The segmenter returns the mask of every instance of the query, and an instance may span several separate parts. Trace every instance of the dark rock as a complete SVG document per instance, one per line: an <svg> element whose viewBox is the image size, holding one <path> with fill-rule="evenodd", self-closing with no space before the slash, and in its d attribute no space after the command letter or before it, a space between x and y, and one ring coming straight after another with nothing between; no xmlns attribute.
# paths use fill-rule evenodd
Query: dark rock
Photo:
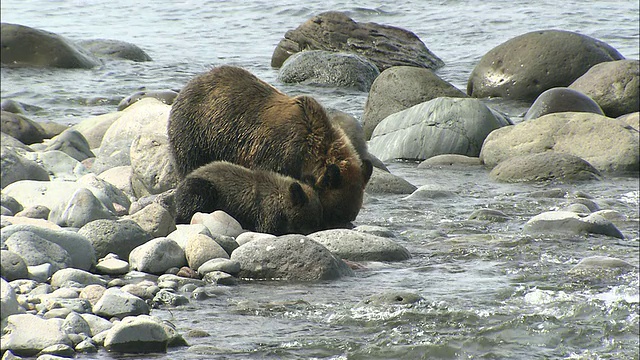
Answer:
<svg viewBox="0 0 640 360"><path fill-rule="evenodd" d="M102 258L111 253L117 254L120 259L128 259L131 251L138 246L143 244L150 240L150 236L133 220L110 220L103 219L90 222L82 227L77 233L84 236L91 242L95 250L96 258Z"/></svg>
<svg viewBox="0 0 640 360"><path fill-rule="evenodd" d="M71 258L68 252L60 246L45 239L32 232L24 231L19 231L10 235L5 241L5 245L8 250L20 255L28 266L40 265L46 263L52 264L54 272L60 269L71 267L73 263Z"/></svg>
<svg viewBox="0 0 640 360"><path fill-rule="evenodd" d="M14 252L7 250L1 250L0 263L0 275L8 281L12 281L18 279L27 279L29 274L28 273L27 264L21 256Z"/></svg>
<svg viewBox="0 0 640 360"><path fill-rule="evenodd" d="M117 109L118 111L122 111L134 103L144 98L151 97L159 100L165 104L172 105L174 101L178 94L178 92L171 90L159 90L157 91L140 91L128 96L119 102Z"/></svg>
<svg viewBox="0 0 640 360"><path fill-rule="evenodd" d="M47 143L47 147L42 151L58 150L63 152L75 159L81 161L91 157L96 157L91 150L88 142L79 131L69 128L51 139L51 141Z"/></svg>
<svg viewBox="0 0 640 360"><path fill-rule="evenodd" d="M5 111L1 111L1 131L6 134L10 135L24 144L29 145L36 143L41 143L45 137L44 135L45 131L38 123L22 115L12 113Z"/></svg>
<svg viewBox="0 0 640 360"><path fill-rule="evenodd" d="M540 117L546 114L564 112L586 112L604 115L603 111L595 101L586 95L578 91L567 88L552 88L539 95L525 115L523 120L527 120Z"/></svg>
<svg viewBox="0 0 640 360"><path fill-rule="evenodd" d="M374 168L370 179L365 188L365 192L369 194L411 194L418 188L406 180L400 177L377 168Z"/></svg>
<svg viewBox="0 0 640 360"><path fill-rule="evenodd" d="M102 57L122 59L130 60L138 62L152 61L151 57L139 47L130 43L122 41L109 39L94 39L90 40L81 40L76 43L91 52L95 56L100 58Z"/></svg>

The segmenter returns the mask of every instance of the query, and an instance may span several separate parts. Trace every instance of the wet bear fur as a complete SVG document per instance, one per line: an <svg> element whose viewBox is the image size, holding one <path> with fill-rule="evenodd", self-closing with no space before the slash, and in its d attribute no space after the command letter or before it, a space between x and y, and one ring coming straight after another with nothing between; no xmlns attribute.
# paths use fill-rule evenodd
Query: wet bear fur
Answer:
<svg viewBox="0 0 640 360"><path fill-rule="evenodd" d="M244 229L278 235L293 233L308 234L321 229L322 215L322 207L316 192L308 185L302 184L294 179L271 171L252 170L226 162L212 162L193 171L176 188L175 197L177 217L175 223L189 223L194 213L199 212L211 213L216 210L222 210L236 219Z"/></svg>
<svg viewBox="0 0 640 360"><path fill-rule="evenodd" d="M364 189L372 173L371 161L360 157L349 139L341 128L332 124L322 106L310 96L289 97L244 69L231 66L220 66L191 80L181 91L172 106L168 128L170 147L180 175L185 176L194 169L211 161L222 160L238 164L251 169L271 170L294 178L311 185L319 195L324 211L324 227L344 226L355 219L361 207Z"/></svg>

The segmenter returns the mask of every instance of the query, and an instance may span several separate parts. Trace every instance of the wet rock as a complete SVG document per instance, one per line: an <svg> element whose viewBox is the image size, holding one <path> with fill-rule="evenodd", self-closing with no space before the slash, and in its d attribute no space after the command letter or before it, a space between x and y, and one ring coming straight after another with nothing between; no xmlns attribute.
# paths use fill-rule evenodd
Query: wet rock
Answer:
<svg viewBox="0 0 640 360"><path fill-rule="evenodd" d="M78 353L96 353L98 352L97 345L92 339L85 339L77 344L74 348L74 350Z"/></svg>
<svg viewBox="0 0 640 360"><path fill-rule="evenodd" d="M577 203L573 203L559 209L561 211L568 211L573 212L579 214L587 214L591 213L591 212L587 206L583 204Z"/></svg>
<svg viewBox="0 0 640 360"><path fill-rule="evenodd" d="M47 220L50 213L50 209L45 206L40 205L36 205L27 208L15 214L16 217L26 217L36 219L42 219Z"/></svg>
<svg viewBox="0 0 640 360"><path fill-rule="evenodd" d="M99 61L86 51L69 40L59 35L46 31L15 24L2 23L2 48L4 49L1 61L3 65L14 67L24 67L24 66L35 67L80 68L92 68L99 65Z"/></svg>
<svg viewBox="0 0 640 360"><path fill-rule="evenodd" d="M494 222L503 222L507 221L512 218L500 210L491 209L487 208L477 209L469 216L469 220L478 220Z"/></svg>
<svg viewBox="0 0 640 360"><path fill-rule="evenodd" d="M87 271L91 269L96 264L96 258L94 254L93 246L87 238L81 234L72 231L47 229L40 226L28 225L13 225L2 229L2 239L5 243L9 237L18 232L26 232L34 234L50 242L58 245L64 249L69 255L72 261L71 266L75 268Z"/></svg>
<svg viewBox="0 0 640 360"><path fill-rule="evenodd" d="M21 103L17 101L10 99L5 99L0 103L0 107L1 111L5 111L10 112L16 114L22 114L26 113L26 111L25 106Z"/></svg>
<svg viewBox="0 0 640 360"><path fill-rule="evenodd" d="M78 232L78 234L85 236L94 247L96 258L102 258L112 252L122 259L129 259L129 254L134 248L143 244L150 240L150 236L134 221L125 219L119 220L109 220L104 219L93 221L83 226Z"/></svg>
<svg viewBox="0 0 640 360"><path fill-rule="evenodd" d="M8 250L21 255L26 264L31 266L45 263L49 263L54 267L54 271L72 266L72 260L67 251L60 246L45 239L32 232L26 231L16 231L6 238L4 244Z"/></svg>
<svg viewBox="0 0 640 360"><path fill-rule="evenodd" d="M101 58L110 58L130 60L137 62L153 61L151 58L146 52L136 45L124 41L109 39L93 39L89 40L84 40L78 41L78 44L90 52L96 57Z"/></svg>
<svg viewBox="0 0 640 360"><path fill-rule="evenodd" d="M170 268L183 266L187 264L184 251L174 240L162 237L153 239L139 246L132 250L129 256L129 261L131 269L154 274L161 274Z"/></svg>
<svg viewBox="0 0 640 360"><path fill-rule="evenodd" d="M117 288L108 288L98 302L93 307L93 314L109 319L116 317L121 319L127 316L134 316L144 314L149 314L149 308L147 304L143 299L123 291Z"/></svg>
<svg viewBox="0 0 640 360"><path fill-rule="evenodd" d="M72 343L68 336L61 328L62 319L54 319L46 320L31 314L16 314L7 317L4 326L1 341L2 352L9 350L13 353L19 356L34 356L47 347L60 344L72 347Z"/></svg>
<svg viewBox="0 0 640 360"><path fill-rule="evenodd" d="M162 289L156 293L152 301L155 304L160 304L172 306L179 306L189 304L189 299L185 296L181 294L175 293L166 289Z"/></svg>
<svg viewBox="0 0 640 360"><path fill-rule="evenodd" d="M180 180L175 169L172 158L171 152L166 134L142 134L134 138L131 144L130 157L132 172L131 183L134 194L138 197L161 193L177 186Z"/></svg>
<svg viewBox="0 0 640 360"><path fill-rule="evenodd" d="M110 329L104 342L104 345L107 351L121 353L149 353L166 352L170 338L164 328L159 321L156 321L147 316L138 316L136 317L128 317L117 323Z"/></svg>
<svg viewBox="0 0 640 360"><path fill-rule="evenodd" d="M371 305L404 305L413 304L423 300L422 296L416 293L405 291L388 291L382 293L373 295L364 300L362 304Z"/></svg>
<svg viewBox="0 0 640 360"><path fill-rule="evenodd" d="M44 135L45 131L40 124L30 119L25 116L4 111L0 112L1 128L2 132L7 134L24 144L29 145L42 142L45 137Z"/></svg>
<svg viewBox="0 0 640 360"><path fill-rule="evenodd" d="M621 121L590 113L572 113L566 112L545 115L539 118L521 122L517 125L504 127L493 131L486 139L483 145L480 157L486 165L491 168L511 157L521 155L541 153L552 151L573 155L582 158L599 171L604 172L615 172L638 171L640 156L637 150L639 145L638 132ZM593 129L599 129L595 137Z"/></svg>
<svg viewBox="0 0 640 360"><path fill-rule="evenodd" d="M449 199L459 197L454 191L448 190L443 188L439 185L426 184L421 186L408 196L402 199L405 200L436 200Z"/></svg>
<svg viewBox="0 0 640 360"><path fill-rule="evenodd" d="M219 285L223 285L230 286L238 284L238 279L232 275L222 271L211 271L204 274L203 278L206 282Z"/></svg>
<svg viewBox="0 0 640 360"><path fill-rule="evenodd" d="M211 234L223 235L232 237L236 237L245 231L238 221L223 211L218 210L208 214L198 212L194 214L191 220L191 224L201 224L206 226L209 230Z"/></svg>
<svg viewBox="0 0 640 360"><path fill-rule="evenodd" d="M10 148L5 146L1 146L0 179L0 186L4 189L9 185L22 180L33 180L48 181L50 180L48 172L41 166L35 162L26 158L17 152L14 148Z"/></svg>
<svg viewBox="0 0 640 360"><path fill-rule="evenodd" d="M167 105L171 105L177 96L178 92L171 90L160 90L156 91L140 91L128 96L119 102L118 106L116 110L121 111L143 98L151 97L156 99Z"/></svg>
<svg viewBox="0 0 640 360"><path fill-rule="evenodd" d="M582 92L597 102L608 117L617 117L626 114L640 111L640 60L618 60L600 63L593 66L588 71L573 82L569 88Z"/></svg>
<svg viewBox="0 0 640 360"><path fill-rule="evenodd" d="M393 238L396 236L395 235L392 231L385 227L380 226L368 225L359 225L352 229L355 231L363 232L364 233L378 236L388 238Z"/></svg>
<svg viewBox="0 0 640 360"><path fill-rule="evenodd" d="M581 34L568 31L556 30L542 30L524 34L511 39L492 49L483 56L470 75L467 86L467 94L474 97L499 97L523 100L533 100L544 91L556 87L568 86L595 65L603 62L623 59L616 49L601 41Z"/></svg>
<svg viewBox="0 0 640 360"><path fill-rule="evenodd" d="M249 242L235 250L231 255L231 260L239 262L241 267L239 278L262 279L275 279L304 281L327 280L352 275L352 270L341 260L335 256L323 246L310 238L300 235L286 235L274 238L265 238Z"/></svg>
<svg viewBox="0 0 640 360"><path fill-rule="evenodd" d="M94 336L112 328L114 324L108 320L96 315L87 313L84 313L79 315L86 321L89 326L91 331L90 336Z"/></svg>
<svg viewBox="0 0 640 360"><path fill-rule="evenodd" d="M418 164L418 168L422 168L426 169L431 168L465 168L471 166L478 166L482 165L482 161L477 157L472 157L463 155L455 154L443 154L441 155L437 155L425 160Z"/></svg>
<svg viewBox="0 0 640 360"><path fill-rule="evenodd" d="M89 285L99 285L104 286L107 282L100 277L84 270L68 268L56 271L51 278L51 286L55 288L72 287L82 288Z"/></svg>
<svg viewBox="0 0 640 360"><path fill-rule="evenodd" d="M365 192L369 194L410 194L418 188L401 177L400 177L377 168L373 168L373 172L371 177L365 188Z"/></svg>
<svg viewBox="0 0 640 360"><path fill-rule="evenodd" d="M638 270L638 267L631 264L621 259L605 256L591 256L580 260L579 263L569 270L569 274L586 274L601 270L608 270L619 271L621 272Z"/></svg>
<svg viewBox="0 0 640 360"><path fill-rule="evenodd" d="M436 98L388 116L377 125L369 142L369 151L383 161L397 159L424 160L436 155L445 154L458 154L470 156L479 156L484 139L494 130L510 124L509 120L491 109L476 99L450 98Z"/></svg>
<svg viewBox="0 0 640 360"><path fill-rule="evenodd" d="M390 239L374 235L346 229L333 229L316 232L307 236L324 246L339 258L354 261L401 261L411 258L409 251L401 245Z"/></svg>
<svg viewBox="0 0 640 360"><path fill-rule="evenodd" d="M367 58L377 66L379 70L383 71L389 67L399 65L415 66L436 69L443 66L444 62L429 51L422 41L412 32L396 27L374 23L357 23L342 12L329 11L316 15L295 29L287 31L275 49L271 61L271 67L279 68L292 54L305 50L324 50L356 53Z"/></svg>
<svg viewBox="0 0 640 360"><path fill-rule="evenodd" d="M233 275L237 275L240 271L240 264L236 261L231 260L224 258L211 258L198 267L197 270L200 275L204 275L210 272L216 271L220 271L229 274Z"/></svg>
<svg viewBox="0 0 640 360"><path fill-rule="evenodd" d="M532 218L525 224L523 229L525 233L532 234L562 233L577 234L587 233L604 235L624 239L624 236L616 226L608 220L597 214L590 214L586 216L572 212L564 211L550 211L537 215Z"/></svg>
<svg viewBox="0 0 640 360"><path fill-rule="evenodd" d="M284 83L302 83L310 85L328 86L345 88L349 88L361 91L369 91L372 83L379 74L378 68L365 57L351 53L344 53L320 50L306 50L292 55L283 63L278 75L278 80Z"/></svg>
<svg viewBox="0 0 640 360"><path fill-rule="evenodd" d="M574 155L554 152L543 152L545 153L530 154L511 157L503 161L493 168L489 175L493 180L505 182L540 182L553 181L572 182L592 180L601 180L601 173L590 164L584 160Z"/></svg>
<svg viewBox="0 0 640 360"><path fill-rule="evenodd" d="M586 112L604 115L603 111L595 101L586 95L578 91L562 87L557 87L545 91L539 95L525 115L523 120L528 120L552 113L567 112Z"/></svg>
<svg viewBox="0 0 640 360"><path fill-rule="evenodd" d="M51 139L47 144L47 146L44 151L57 150L61 151L65 153L78 161L80 161L95 156L91 150L88 142L82 134L76 129L69 128Z"/></svg>
<svg viewBox="0 0 640 360"><path fill-rule="evenodd" d="M28 273L27 264L21 256L14 252L7 250L1 250L0 263L1 263L0 270L0 275L8 281L12 281L18 279L28 279Z"/></svg>
<svg viewBox="0 0 640 360"><path fill-rule="evenodd" d="M200 266L211 259L224 258L228 259L229 257L228 253L211 237L201 234L196 234L189 238L184 251L189 267L193 269L199 269Z"/></svg>
<svg viewBox="0 0 640 360"><path fill-rule="evenodd" d="M3 147L16 148L13 150L20 150L24 152L31 152L35 151L31 147L26 145L12 136L3 132L0 132L0 143Z"/></svg>
<svg viewBox="0 0 640 360"><path fill-rule="evenodd" d="M165 208L156 203L152 203L141 210L130 216L128 218L134 221L153 238L164 237L176 230L175 220Z"/></svg>
<svg viewBox="0 0 640 360"><path fill-rule="evenodd" d="M71 227L80 228L92 221L100 219L114 219L115 215L99 200L95 197L91 191L86 188L78 188L71 196L69 200L66 204L60 203L50 211L48 220L63 227Z"/></svg>
<svg viewBox="0 0 640 360"><path fill-rule="evenodd" d="M91 149L99 148L105 133L108 129L123 113L117 112L113 112L92 117L82 120L77 124L72 126L73 129L81 133L88 143Z"/></svg>
<svg viewBox="0 0 640 360"><path fill-rule="evenodd" d="M375 80L372 85L366 102L362 119L366 140L370 139L374 129L383 119L392 114L409 108L415 105L440 97L467 97L466 94L451 84L445 81L428 69L411 66L393 66L382 72Z"/></svg>
<svg viewBox="0 0 640 360"><path fill-rule="evenodd" d="M1 312L1 319L3 320L7 317L14 314L20 314L26 312L20 305L17 300L16 294L14 289L4 278L0 278L0 302L2 311Z"/></svg>

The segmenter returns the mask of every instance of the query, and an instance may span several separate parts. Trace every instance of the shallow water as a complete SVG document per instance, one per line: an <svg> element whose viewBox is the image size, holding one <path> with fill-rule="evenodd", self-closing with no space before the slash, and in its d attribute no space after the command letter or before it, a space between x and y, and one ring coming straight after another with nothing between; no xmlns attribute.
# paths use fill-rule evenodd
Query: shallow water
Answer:
<svg viewBox="0 0 640 360"><path fill-rule="evenodd" d="M78 358L237 359L277 359L288 358L353 359L481 358L496 359L638 359L640 306L638 271L571 276L567 272L584 257L598 255L617 257L637 265L639 261L638 177L607 177L604 181L574 184L500 184L490 181L485 169L418 169L414 163L389 163L390 171L418 186L450 191L449 198L413 199L398 195L378 195L368 198L355 224L386 226L414 257L402 263L370 263L353 278L310 284L271 282L253 282L222 288L215 298L193 302L186 308L155 310L151 313L172 322L182 334L197 328L211 334L207 337L186 337L192 347L171 349L166 355L120 356L103 352ZM13 99L42 108L29 113L30 118L72 124L90 116L115 111L119 100L139 90L179 89L194 75L218 64L238 64L290 94L314 94L323 104L361 117L367 93L281 84L276 81L277 71L270 68L271 53L285 32L323 10L342 10L358 21L370 21L403 27L416 33L447 65L436 73L463 90L474 65L488 50L509 39L530 31L554 28L579 32L607 42L628 58L639 58L639 9L636 1L537 1L525 6L510 6L501 1L402 1L390 6L368 1L279 2L257 1L161 1L136 3L121 1L1 1L1 20L41 28L75 39L112 38L139 44L155 61L146 63L108 61L99 68L88 70L1 69L1 99ZM590 195L602 209L619 210L627 219L616 222L626 239L617 239L599 235L525 235L521 229L526 221L539 213L560 208L575 198L578 191ZM361 302L369 296L387 291L408 291L421 295L424 299L411 305L372 305ZM511 218L503 223L466 220L479 207L501 210ZM529 104L492 100L487 102L518 119ZM540 192L559 188L568 194L561 197L539 197Z"/></svg>

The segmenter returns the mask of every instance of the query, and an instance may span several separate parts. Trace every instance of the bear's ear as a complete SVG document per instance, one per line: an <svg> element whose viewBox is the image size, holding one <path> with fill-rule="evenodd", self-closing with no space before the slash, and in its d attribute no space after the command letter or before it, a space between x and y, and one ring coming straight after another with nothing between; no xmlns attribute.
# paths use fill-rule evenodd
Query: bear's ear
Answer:
<svg viewBox="0 0 640 360"><path fill-rule="evenodd" d="M364 182L364 184L367 184L372 174L373 168L372 162L368 159L363 159L362 163Z"/></svg>
<svg viewBox="0 0 640 360"><path fill-rule="evenodd" d="M295 206L302 206L306 205L309 201L309 200L301 185L297 182L293 182L290 186L289 189L289 193L291 200L292 204Z"/></svg>
<svg viewBox="0 0 640 360"><path fill-rule="evenodd" d="M337 188L341 186L342 177L340 173L340 168L335 164L331 164L326 167L325 172L318 181L318 188L325 189Z"/></svg>

